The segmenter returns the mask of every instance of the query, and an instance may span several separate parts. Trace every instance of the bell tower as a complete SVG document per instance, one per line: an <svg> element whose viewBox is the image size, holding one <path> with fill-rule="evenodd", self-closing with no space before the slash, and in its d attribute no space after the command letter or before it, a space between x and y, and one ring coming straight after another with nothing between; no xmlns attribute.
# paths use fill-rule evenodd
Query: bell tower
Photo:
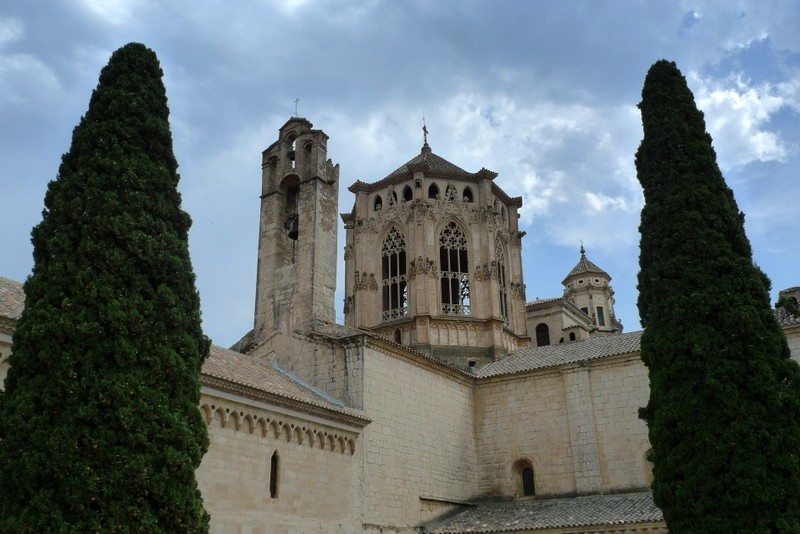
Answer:
<svg viewBox="0 0 800 534"><path fill-rule="evenodd" d="M308 333L313 319L333 323L335 319L334 299L336 278L338 183L339 167L327 159L327 135L304 118L292 117L280 128L278 140L262 152L262 180L257 279L253 344L259 344L278 334Z"/></svg>

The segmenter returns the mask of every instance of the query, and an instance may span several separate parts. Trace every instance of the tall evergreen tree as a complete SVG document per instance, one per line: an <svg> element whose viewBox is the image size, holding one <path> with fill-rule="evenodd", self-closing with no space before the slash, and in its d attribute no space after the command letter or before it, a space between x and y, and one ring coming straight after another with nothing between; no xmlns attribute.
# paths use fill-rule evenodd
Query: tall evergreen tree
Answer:
<svg viewBox="0 0 800 534"><path fill-rule="evenodd" d="M650 401L641 414L648 424L654 466L653 499L663 511L670 532L716 533L729 532L800 532L800 374L770 307L768 278L754 264L741 213L719 170L711 139L685 80L674 63L662 60L653 65L646 76L640 106L645 135L636 155L637 176L644 190L645 203L641 216L641 240L638 307L644 331L641 352L650 375Z"/></svg>
<svg viewBox="0 0 800 534"><path fill-rule="evenodd" d="M49 184L42 221L32 232L35 267L25 284L26 306L16 328L0 418L0 532L204 532L209 528L194 474L208 446L207 430L199 412L199 371L210 344L201 329L199 302L188 252L189 216L181 210L177 171L168 119L167 98L156 53L135 42L116 51L102 71L87 112L74 131L70 151L63 156L57 179Z"/></svg>

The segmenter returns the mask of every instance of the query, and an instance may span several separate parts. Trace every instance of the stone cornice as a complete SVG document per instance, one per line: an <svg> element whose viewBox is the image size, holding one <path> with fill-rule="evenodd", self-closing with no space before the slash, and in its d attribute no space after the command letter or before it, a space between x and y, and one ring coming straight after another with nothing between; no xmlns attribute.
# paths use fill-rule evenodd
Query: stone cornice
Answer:
<svg viewBox="0 0 800 534"><path fill-rule="evenodd" d="M243 397L276 405L311 415L333 420L358 428L363 428L371 422L369 418L358 415L349 410L332 408L300 400L253 388L208 375L201 375L201 383L209 388L238 395Z"/></svg>

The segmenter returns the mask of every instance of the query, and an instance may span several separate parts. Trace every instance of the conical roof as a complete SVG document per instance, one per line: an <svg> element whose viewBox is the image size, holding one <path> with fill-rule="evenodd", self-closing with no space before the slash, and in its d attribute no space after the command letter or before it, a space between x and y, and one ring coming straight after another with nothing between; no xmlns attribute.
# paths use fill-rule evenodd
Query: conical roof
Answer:
<svg viewBox="0 0 800 534"><path fill-rule="evenodd" d="M419 154L399 167L383 178L374 183L366 183L359 180L349 187L350 192L365 191L373 191L392 184L399 183L411 177L415 171L424 171L426 175L434 177L475 181L481 178L493 179L498 175L484 169L476 173L471 173L463 169L432 152L430 146L426 143L422 148Z"/></svg>
<svg viewBox="0 0 800 534"><path fill-rule="evenodd" d="M609 274L589 260L586 256L584 247L582 245L580 250L581 256L577 264L569 273L561 283L565 285L569 279L589 273L593 273L601 275L605 277L609 280L612 280Z"/></svg>
<svg viewBox="0 0 800 534"><path fill-rule="evenodd" d="M420 154L410 160L396 169L382 180L390 179L396 176L402 176L412 171L414 167L420 164L426 165L429 172L453 175L454 176L462 175L470 178L472 174L432 152L430 146L426 143L422 148Z"/></svg>

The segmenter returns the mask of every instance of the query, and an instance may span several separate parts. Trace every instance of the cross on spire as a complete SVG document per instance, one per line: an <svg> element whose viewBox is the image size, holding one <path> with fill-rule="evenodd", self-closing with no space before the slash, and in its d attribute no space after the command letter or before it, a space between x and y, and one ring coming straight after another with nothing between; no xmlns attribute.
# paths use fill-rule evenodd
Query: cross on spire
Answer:
<svg viewBox="0 0 800 534"><path fill-rule="evenodd" d="M422 127L424 138L424 146L427 146L428 144L427 139L428 131L426 126L424 114L423 116L423 127Z"/></svg>
<svg viewBox="0 0 800 534"><path fill-rule="evenodd" d="M295 107L294 116L297 117L298 115L298 105L300 101L299 97L297 97L294 102L295 103Z"/></svg>

